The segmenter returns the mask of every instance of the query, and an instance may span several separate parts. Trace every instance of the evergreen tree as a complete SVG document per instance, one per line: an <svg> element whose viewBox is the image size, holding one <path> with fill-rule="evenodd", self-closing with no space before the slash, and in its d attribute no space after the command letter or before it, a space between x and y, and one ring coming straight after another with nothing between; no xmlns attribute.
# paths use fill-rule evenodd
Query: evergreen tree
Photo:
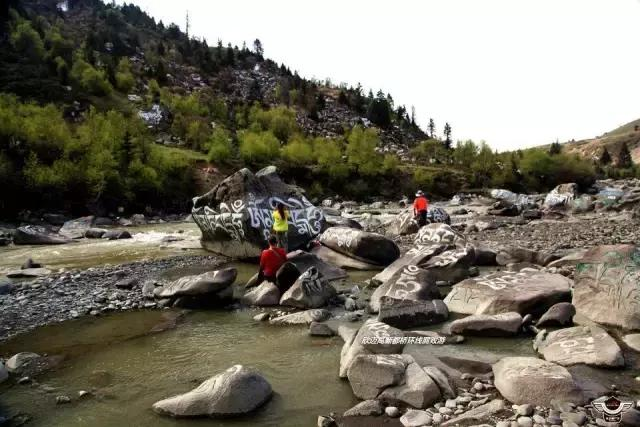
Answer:
<svg viewBox="0 0 640 427"><path fill-rule="evenodd" d="M612 159L610 154L606 147L605 147L602 152L599 159L599 164L605 166L603 165L607 165L611 163Z"/></svg>
<svg viewBox="0 0 640 427"><path fill-rule="evenodd" d="M264 53L264 51L263 46L261 42L257 37L253 42L255 54L259 56L259 57L263 57Z"/></svg>
<svg viewBox="0 0 640 427"><path fill-rule="evenodd" d="M429 120L428 129L429 135L431 139L435 139L435 133L436 129L434 120L431 117Z"/></svg>
<svg viewBox="0 0 640 427"><path fill-rule="evenodd" d="M445 140L444 144L448 151L452 148L452 141L451 139L452 129L449 123L447 122L444 127L444 132Z"/></svg>
<svg viewBox="0 0 640 427"><path fill-rule="evenodd" d="M632 167L633 163L632 159L631 154L627 145L625 141L621 146L618 157L617 166L621 168L628 168Z"/></svg>
<svg viewBox="0 0 640 427"><path fill-rule="evenodd" d="M557 141L553 143L552 143L549 149L549 154L552 155L556 155L561 153L562 152L562 148L561 144Z"/></svg>
<svg viewBox="0 0 640 427"><path fill-rule="evenodd" d="M235 62L235 57L233 48L230 42L229 44L228 42L226 56L226 61L227 65L233 66Z"/></svg>

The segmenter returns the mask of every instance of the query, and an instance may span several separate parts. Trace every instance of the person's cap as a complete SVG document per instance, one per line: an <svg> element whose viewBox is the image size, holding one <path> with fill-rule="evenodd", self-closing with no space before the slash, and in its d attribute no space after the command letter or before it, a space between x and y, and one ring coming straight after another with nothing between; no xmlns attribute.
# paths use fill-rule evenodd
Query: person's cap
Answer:
<svg viewBox="0 0 640 427"><path fill-rule="evenodd" d="M416 194L416 197L424 195L423 191L422 190L418 190Z"/></svg>

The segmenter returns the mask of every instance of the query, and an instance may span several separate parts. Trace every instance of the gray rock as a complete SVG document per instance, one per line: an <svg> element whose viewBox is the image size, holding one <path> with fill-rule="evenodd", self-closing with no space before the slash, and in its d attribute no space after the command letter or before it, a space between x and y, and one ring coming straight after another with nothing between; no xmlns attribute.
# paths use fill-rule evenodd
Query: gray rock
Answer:
<svg viewBox="0 0 640 427"><path fill-rule="evenodd" d="M187 393L156 402L153 406L153 410L158 414L176 417L194 417L201 416L220 417L239 416L250 412L260 407L270 399L272 394L272 387L260 374L241 365L236 365L204 382L197 388Z"/></svg>
<svg viewBox="0 0 640 427"><path fill-rule="evenodd" d="M320 427L334 427L337 425L335 421L332 417L326 416L321 416L323 415L319 416L318 417L317 422L317 426Z"/></svg>
<svg viewBox="0 0 640 427"><path fill-rule="evenodd" d="M104 239L111 240L115 240L128 239L132 238L132 236L129 231L125 230L108 230L107 232L103 234L102 238Z"/></svg>
<svg viewBox="0 0 640 427"><path fill-rule="evenodd" d="M584 399L582 392L567 369L559 365L532 357L505 357L493 366L493 372L495 377L494 384L502 396L516 404L523 404L528 403L548 407L553 399L582 403Z"/></svg>
<svg viewBox="0 0 640 427"><path fill-rule="evenodd" d="M77 239L85 237L85 233L91 228L93 227L95 218L94 216L87 216L85 217L79 218L65 222L63 226L60 228L59 233L61 235L71 239Z"/></svg>
<svg viewBox="0 0 640 427"><path fill-rule="evenodd" d="M578 326L550 332L541 331L536 338L535 345L537 351L543 356L545 360L565 366L569 366L580 363L594 366L611 367L617 367L624 366L624 360L621 349L613 338L603 329L596 326Z"/></svg>
<svg viewBox="0 0 640 427"><path fill-rule="evenodd" d="M637 334L628 334L623 337L623 340L626 345L633 350L637 352L640 352L640 334L636 333Z"/></svg>
<svg viewBox="0 0 640 427"><path fill-rule="evenodd" d="M563 302L554 305L542 316L536 324L536 326L540 328L547 327L570 326L573 321L573 317L576 313L575 307L571 303Z"/></svg>
<svg viewBox="0 0 640 427"><path fill-rule="evenodd" d="M418 245L421 244L441 243L452 244L465 244L466 240L464 236L452 229L449 225L441 223L436 223L423 226L418 232L414 240L414 244Z"/></svg>
<svg viewBox="0 0 640 427"><path fill-rule="evenodd" d="M273 318L269 320L270 324L277 325L295 325L310 324L313 322L323 322L331 317L331 313L325 309L311 309L302 312L298 312Z"/></svg>
<svg viewBox="0 0 640 427"><path fill-rule="evenodd" d="M317 336L330 337L335 335L334 331L325 323L315 322L311 322L309 329L309 335L313 336Z"/></svg>
<svg viewBox="0 0 640 427"><path fill-rule="evenodd" d="M572 281L559 274L526 271L528 272L499 272L476 278L467 279L453 286L451 291L444 300L451 312L467 314L496 314L508 312L517 312L521 314L544 311L549 307L559 302L570 298Z"/></svg>
<svg viewBox="0 0 640 427"><path fill-rule="evenodd" d="M442 427L463 426L477 425L478 424L489 421L492 417L501 415L506 412L506 406L504 400L500 399L496 399L472 409L463 414L449 420L441 424Z"/></svg>
<svg viewBox="0 0 640 427"><path fill-rule="evenodd" d="M280 298L280 292L277 286L270 282L266 281L245 294L242 299L242 302L248 305L257 306L271 306L278 305Z"/></svg>
<svg viewBox="0 0 640 427"><path fill-rule="evenodd" d="M38 226L23 226L25 227L20 227L14 231L13 238L13 243L16 245L54 245L70 243L73 239L52 232L44 227Z"/></svg>
<svg viewBox="0 0 640 427"><path fill-rule="evenodd" d="M533 415L534 410L534 406L530 404L524 404L522 405L516 405L514 408L516 415L529 417Z"/></svg>
<svg viewBox="0 0 640 427"><path fill-rule="evenodd" d="M69 396L63 395L61 395L56 397L56 404L66 404L71 403L71 399Z"/></svg>
<svg viewBox="0 0 640 427"><path fill-rule="evenodd" d="M404 384L386 388L377 398L387 404L398 405L407 405L419 409L425 409L441 398L440 390L437 384L431 378L417 363L413 362L408 364L404 375L405 379Z"/></svg>
<svg viewBox="0 0 640 427"><path fill-rule="evenodd" d="M187 296L200 296L214 294L219 292L230 286L235 281L238 271L234 268L229 268L225 269L208 272L198 275L186 276L172 282L168 285L156 288L154 293L156 298L160 299Z"/></svg>
<svg viewBox="0 0 640 427"><path fill-rule="evenodd" d="M517 418L517 423L519 427L533 427L533 422L532 418L524 416L522 416Z"/></svg>
<svg viewBox="0 0 640 427"><path fill-rule="evenodd" d="M0 384L7 380L9 376L8 370L5 367L2 361L0 361Z"/></svg>
<svg viewBox="0 0 640 427"><path fill-rule="evenodd" d="M318 270L324 279L330 282L336 280L342 279L347 277L346 271L327 262L326 262L313 253L298 250L289 253L287 256L288 261L295 265L299 272L306 272L309 268L314 267Z"/></svg>
<svg viewBox="0 0 640 427"><path fill-rule="evenodd" d="M430 301L413 300L409 299L405 300L382 296L378 318L379 321L400 329L404 329L440 323L446 321L449 315L447 307L442 300L438 299Z"/></svg>
<svg viewBox="0 0 640 427"><path fill-rule="evenodd" d="M22 352L16 354L7 360L5 366L7 370L11 373L20 373L24 371L27 367L33 363L38 361L42 357L35 353L26 352Z"/></svg>
<svg viewBox="0 0 640 427"><path fill-rule="evenodd" d="M431 378L438 386L443 397L448 398L454 398L456 395L454 388L449 378L443 371L436 367L432 366L426 366L422 368Z"/></svg>
<svg viewBox="0 0 640 427"><path fill-rule="evenodd" d="M340 268L359 270L375 270L380 268L379 266L371 263L348 256L323 245L318 245L311 249L311 253L327 263Z"/></svg>
<svg viewBox="0 0 640 427"><path fill-rule="evenodd" d="M102 238L107 231L106 229L96 228L90 228L85 231L84 236L85 237L87 238L98 239Z"/></svg>
<svg viewBox="0 0 640 427"><path fill-rule="evenodd" d="M389 406L385 408L385 413L388 417L392 418L396 418L400 416L400 412L398 408L393 406Z"/></svg>
<svg viewBox="0 0 640 427"><path fill-rule="evenodd" d="M116 288L122 289L126 289L128 290L133 288L134 286L138 284L138 278L134 277L130 278L127 278L120 280L115 284Z"/></svg>
<svg viewBox="0 0 640 427"><path fill-rule="evenodd" d="M254 320L260 322L269 320L270 314L265 312L266 313L261 313L254 316L253 319Z"/></svg>
<svg viewBox="0 0 640 427"><path fill-rule="evenodd" d="M283 294L280 300L281 305L299 308L318 308L327 305L328 301L336 295L337 293L334 287L322 277L320 273L315 267L311 267L297 279L295 283Z"/></svg>
<svg viewBox="0 0 640 427"><path fill-rule="evenodd" d="M382 414L383 410L382 404L377 400L366 400L361 402L355 406L348 410L344 412L343 417L357 416L377 416Z"/></svg>
<svg viewBox="0 0 640 427"><path fill-rule="evenodd" d="M408 264L398 270L384 283L375 290L371 296L370 303L371 312L376 313L380 310L380 299L385 296L398 299L418 301L427 301L441 298L439 289L437 288L435 277L428 271L412 264Z"/></svg>
<svg viewBox="0 0 640 427"><path fill-rule="evenodd" d="M422 245L417 245L408 250L407 252L387 267L381 272L375 275L372 280L383 284L390 280L394 275L407 266L412 265L420 267L432 258L453 247L452 245L437 243Z"/></svg>
<svg viewBox="0 0 640 427"><path fill-rule="evenodd" d="M33 278L45 276L51 274L51 270L44 268L26 268L28 269L23 269L6 272L6 276L10 278Z"/></svg>
<svg viewBox="0 0 640 427"><path fill-rule="evenodd" d="M340 227L331 227L322 233L318 241L325 246L345 255L373 265L386 266L397 260L401 252L395 242L388 238L379 234L367 232L350 228Z"/></svg>
<svg viewBox="0 0 640 427"><path fill-rule="evenodd" d="M487 315L483 314L471 315L464 318L453 321L450 325L450 330L452 334L469 335L492 336L511 336L517 334L522 323L522 318L520 314L516 312L509 312L493 315Z"/></svg>
<svg viewBox="0 0 640 427"><path fill-rule="evenodd" d="M405 371L407 364L406 360L400 355L361 354L354 358L348 369L347 376L352 389L355 396L361 399L375 399L386 387L400 384L404 379Z"/></svg>
<svg viewBox="0 0 640 427"><path fill-rule="evenodd" d="M431 425L432 421L432 417L428 412L419 410L409 409L400 419L401 424L405 427L419 427L427 425Z"/></svg>

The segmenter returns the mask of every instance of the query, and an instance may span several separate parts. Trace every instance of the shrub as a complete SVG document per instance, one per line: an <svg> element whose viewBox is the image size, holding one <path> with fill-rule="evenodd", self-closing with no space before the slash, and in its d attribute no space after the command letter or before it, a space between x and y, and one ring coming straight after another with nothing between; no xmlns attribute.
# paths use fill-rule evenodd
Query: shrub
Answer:
<svg viewBox="0 0 640 427"><path fill-rule="evenodd" d="M217 127L212 133L208 141L209 150L208 155L209 162L225 163L232 157L232 146L231 139L227 131L221 127Z"/></svg>
<svg viewBox="0 0 640 427"><path fill-rule="evenodd" d="M78 87L92 95L109 95L112 91L112 86L108 81L104 72L96 69L93 66L77 56L74 61L71 71L71 76Z"/></svg>
<svg viewBox="0 0 640 427"><path fill-rule="evenodd" d="M119 63L117 68L115 77L116 81L116 86L121 92L125 93L129 93L135 84L135 79L131 71L129 61L127 58L122 58Z"/></svg>
<svg viewBox="0 0 640 427"><path fill-rule="evenodd" d="M295 166L311 165L314 161L313 145L309 141L302 136L296 134L289 143L282 148L282 158Z"/></svg>
<svg viewBox="0 0 640 427"><path fill-rule="evenodd" d="M239 149L242 159L246 162L252 164L263 164L273 160L278 156L280 148L280 144L277 138L270 131L260 132L245 131L239 133Z"/></svg>
<svg viewBox="0 0 640 427"><path fill-rule="evenodd" d="M382 164L380 155L375 150L380 141L376 130L372 128L364 129L359 126L355 126L349 134L347 138L348 142L346 152L349 164L353 167L360 173L366 176L373 176L380 173Z"/></svg>

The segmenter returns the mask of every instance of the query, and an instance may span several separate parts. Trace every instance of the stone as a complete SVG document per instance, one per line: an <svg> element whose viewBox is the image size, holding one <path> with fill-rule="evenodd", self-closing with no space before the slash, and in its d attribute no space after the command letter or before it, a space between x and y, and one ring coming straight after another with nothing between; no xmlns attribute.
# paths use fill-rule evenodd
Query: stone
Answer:
<svg viewBox="0 0 640 427"><path fill-rule="evenodd" d="M237 270L233 267L220 270L212 271L196 275L185 276L170 283L164 286L156 288L154 294L157 299L182 297L185 296L190 297L194 297L215 294L230 286L235 280L237 276Z"/></svg>
<svg viewBox="0 0 640 427"><path fill-rule="evenodd" d="M404 376L405 380L403 384L387 388L379 394L378 399L388 405L407 405L419 409L425 409L441 398L440 390L437 384L417 363L414 362L407 365Z"/></svg>
<svg viewBox="0 0 640 427"><path fill-rule="evenodd" d="M382 390L389 386L400 384L404 379L405 371L407 364L405 360L401 355L361 354L354 358L347 371L347 376L353 392L356 397L363 400L376 398Z"/></svg>
<svg viewBox="0 0 640 427"><path fill-rule="evenodd" d="M107 232L103 234L102 238L108 240L115 240L128 239L132 238L132 236L129 231L125 230L108 230Z"/></svg>
<svg viewBox="0 0 640 427"><path fill-rule="evenodd" d="M423 369L439 387L441 393L444 398L453 398L457 395L449 378L443 371L438 368L434 366L424 366Z"/></svg>
<svg viewBox="0 0 640 427"><path fill-rule="evenodd" d="M270 282L266 281L245 294L242 298L242 303L253 306L271 306L278 305L280 298L280 292L277 286Z"/></svg>
<svg viewBox="0 0 640 427"><path fill-rule="evenodd" d="M85 237L86 232L93 227L95 218L94 216L88 216L79 218L65 222L58 232L61 235L71 239L79 239Z"/></svg>
<svg viewBox="0 0 640 427"><path fill-rule="evenodd" d="M41 268L44 266L40 263L38 263L34 262L32 258L29 258L22 264L21 269L30 269Z"/></svg>
<svg viewBox="0 0 640 427"><path fill-rule="evenodd" d="M335 333L331 327L325 323L319 322L312 322L309 327L309 335L314 336L330 337L335 335Z"/></svg>
<svg viewBox="0 0 640 427"><path fill-rule="evenodd" d="M520 211L519 206L504 200L500 200L493 204L491 209L486 212L490 215L499 216L515 216L519 215Z"/></svg>
<svg viewBox="0 0 640 427"><path fill-rule="evenodd" d="M400 255L400 251L396 243L390 239L382 235L365 231L342 227L331 227L323 232L318 239L321 244L337 252L368 264L386 267L397 259Z"/></svg>
<svg viewBox="0 0 640 427"><path fill-rule="evenodd" d="M314 267L318 270L324 279L330 282L336 280L347 278L347 272L343 269L335 266L326 262L313 253L298 250L289 253L287 256L288 261L295 265L299 272L306 272L309 268Z"/></svg>
<svg viewBox="0 0 640 427"><path fill-rule="evenodd" d="M331 313L325 309L313 309L294 313L269 319L270 324L277 325L293 325L310 324L313 322L323 322L331 317Z"/></svg>
<svg viewBox="0 0 640 427"><path fill-rule="evenodd" d="M569 423L571 423L578 426L584 425L587 421L587 416L585 413L579 412L567 412L562 414L561 413L560 418Z"/></svg>
<svg viewBox="0 0 640 427"><path fill-rule="evenodd" d="M530 404L524 404L522 405L516 405L514 408L516 415L522 416L526 416L528 417L533 415L534 410L534 406Z"/></svg>
<svg viewBox="0 0 640 427"><path fill-rule="evenodd" d="M419 427L432 424L432 416L427 412L418 410L408 409L405 414L400 417L400 423L405 427Z"/></svg>
<svg viewBox="0 0 640 427"><path fill-rule="evenodd" d="M575 278L575 283L572 302L576 310L576 314L600 324L630 330L640 330L640 281L638 277L638 271L640 264L640 250L634 245L610 245L595 247L587 251L580 262L576 267Z"/></svg>
<svg viewBox="0 0 640 427"><path fill-rule="evenodd" d="M84 237L94 239L99 239L103 237L105 233L109 230L98 228L90 228L85 231L84 236Z"/></svg>
<svg viewBox="0 0 640 427"><path fill-rule="evenodd" d="M449 225L441 223L434 223L432 224L428 224L420 228L414 240L414 244L418 245L421 244L443 243L452 244L465 244L466 240L463 235L453 230Z"/></svg>
<svg viewBox="0 0 640 427"><path fill-rule="evenodd" d="M63 395L61 395L56 397L56 404L66 404L71 403L71 399L69 396Z"/></svg>
<svg viewBox="0 0 640 427"><path fill-rule="evenodd" d="M401 353L404 346L399 340L404 336L403 332L386 324L372 319L370 319L365 322L352 339L346 340L341 353L339 377L345 378L351 364L356 357L361 354L396 354Z"/></svg>
<svg viewBox="0 0 640 427"><path fill-rule="evenodd" d="M523 416L517 418L517 423L519 427L533 427L533 422L532 418Z"/></svg>
<svg viewBox="0 0 640 427"><path fill-rule="evenodd" d="M134 277L130 278L121 279L115 283L115 287L121 289L125 289L129 290L133 288L134 286L138 284L138 278Z"/></svg>
<svg viewBox="0 0 640 427"><path fill-rule="evenodd" d="M325 228L325 218L321 209L313 205L305 196L303 190L298 187L284 183L277 174L277 169L272 165L254 174L248 169L244 168L226 178L207 193L193 200L192 218L202 231L202 244L205 249L235 258L254 258L259 256L263 248L266 247L272 224L272 213L278 203L283 203L290 213L288 237L289 250L296 250L304 247Z"/></svg>
<svg viewBox="0 0 640 427"><path fill-rule="evenodd" d="M199 416L222 417L239 416L253 411L268 401L272 395L272 388L268 381L259 373L240 365L236 365L204 382L197 388L189 392L153 403L153 409L157 414L175 417L195 417Z"/></svg>
<svg viewBox="0 0 640 427"><path fill-rule="evenodd" d="M343 254L323 245L317 245L311 249L311 253L317 256L324 261L332 265L342 268L357 270L376 270L380 268L378 265L371 264Z"/></svg>
<svg viewBox="0 0 640 427"><path fill-rule="evenodd" d="M375 282L383 284L390 280L396 274L407 266L412 265L420 267L433 257L453 247L452 245L442 244L429 244L427 245L417 245L408 250L407 252L387 267L381 272L375 275L372 279Z"/></svg>
<svg viewBox="0 0 640 427"><path fill-rule="evenodd" d="M49 224L56 226L62 226L65 222L69 220L69 218L62 214L49 213L45 213L41 218Z"/></svg>
<svg viewBox="0 0 640 427"><path fill-rule="evenodd" d="M392 236L403 236L411 234L417 233L420 227L414 217L413 213L413 209L406 209L396 215L394 219L390 222L388 226L385 234Z"/></svg>
<svg viewBox="0 0 640 427"><path fill-rule="evenodd" d="M16 245L55 245L71 243L72 239L53 232L42 226L37 226L30 225L26 226L20 227L14 231L13 238L13 243Z"/></svg>
<svg viewBox="0 0 640 427"><path fill-rule="evenodd" d="M567 369L559 365L533 357L506 357L493 365L494 381L495 386L503 397L516 404L523 404L527 403L542 406L550 406L552 400L557 399L577 403L583 403L584 397L582 392Z"/></svg>
<svg viewBox="0 0 640 427"><path fill-rule="evenodd" d="M445 281L451 283L456 283L470 276L470 268L475 260L475 248L471 245L462 245L458 244L455 248L446 250L439 254L430 258L424 263L419 265L432 273L437 281Z"/></svg>
<svg viewBox="0 0 640 427"><path fill-rule="evenodd" d="M449 315L447 307L442 300L438 299L430 301L419 301L399 299L383 296L381 302L378 318L379 321L400 329L406 329L414 327L423 326L440 323L446 321Z"/></svg>
<svg viewBox="0 0 640 427"><path fill-rule="evenodd" d="M479 314L475 315L471 315L464 318L453 321L450 325L450 332L454 334L466 335L493 336L511 336L515 335L519 332L522 321L522 316L516 312L508 312L494 315Z"/></svg>
<svg viewBox="0 0 640 427"><path fill-rule="evenodd" d="M553 305L540 318L536 324L537 328L554 327L559 327L570 326L573 322L573 317L576 313L575 307L570 303L564 302Z"/></svg>
<svg viewBox="0 0 640 427"><path fill-rule="evenodd" d="M441 424L442 427L465 426L477 425L483 422L487 422L493 417L499 416L507 412L506 405L503 399L494 399L494 400L474 408Z"/></svg>
<svg viewBox="0 0 640 427"><path fill-rule="evenodd" d="M363 228L361 224L355 220L341 216L340 211L329 208L322 208L325 216L326 223L328 227L344 227L357 229L361 230Z"/></svg>
<svg viewBox="0 0 640 427"><path fill-rule="evenodd" d="M578 188L577 184L573 183L569 183L565 184L561 184L556 187L550 192L546 195L543 205L543 207L547 209L556 208L563 208L570 205L570 204L578 195Z"/></svg>
<svg viewBox="0 0 640 427"><path fill-rule="evenodd" d="M385 408L385 413L388 417L392 418L396 418L400 416L400 412L398 408L398 407L393 406L389 406Z"/></svg>
<svg viewBox="0 0 640 427"><path fill-rule="evenodd" d="M33 278L45 276L51 274L51 270L44 268L26 268L28 269L23 269L6 272L6 276L9 278Z"/></svg>
<svg viewBox="0 0 640 427"><path fill-rule="evenodd" d="M344 412L343 417L357 416L377 416L382 414L383 410L382 404L377 400L366 400L361 402L355 406Z"/></svg>
<svg viewBox="0 0 640 427"><path fill-rule="evenodd" d="M435 278L430 272L415 265L409 264L397 270L385 283L384 283L375 290L371 296L370 301L370 308L373 313L377 313L380 308L380 301L383 296L399 299L415 301L428 301L441 298L440 291L436 284Z"/></svg>
<svg viewBox="0 0 640 427"><path fill-rule="evenodd" d="M540 251L536 251L520 247L511 246L500 249L496 257L496 262L500 265L505 265L517 263L527 263L545 266L559 259L559 257L551 253Z"/></svg>
<svg viewBox="0 0 640 427"><path fill-rule="evenodd" d="M260 322L266 321L269 320L270 315L269 314L269 313L264 312L253 316L253 320Z"/></svg>
<svg viewBox="0 0 640 427"><path fill-rule="evenodd" d="M547 333L546 330L541 331L536 338L534 347L543 356L545 360L565 366L569 366L580 363L600 367L620 367L625 365L622 351L614 339L602 328L595 326L577 326Z"/></svg>
<svg viewBox="0 0 640 427"><path fill-rule="evenodd" d="M298 278L301 276L301 272L295 264L289 261L280 267L276 273L276 281L275 285L277 286L280 295L290 289Z"/></svg>
<svg viewBox="0 0 640 427"><path fill-rule="evenodd" d="M451 291L444 300L451 312L466 314L496 314L508 312L517 312L522 315L530 313L534 314L543 312L556 303L568 300L571 296L572 281L562 275L535 271L527 271L523 272L499 272L480 277L467 279L453 286Z"/></svg>
<svg viewBox="0 0 640 427"><path fill-rule="evenodd" d="M280 300L281 305L299 308L318 308L327 305L330 299L336 296L337 293L334 287L323 278L320 273L315 267L311 267L300 276L293 285L282 296Z"/></svg>
<svg viewBox="0 0 640 427"><path fill-rule="evenodd" d="M2 361L0 361L0 384L7 380L9 376L9 372L8 371L5 367Z"/></svg>
<svg viewBox="0 0 640 427"><path fill-rule="evenodd" d="M10 358L6 362L5 367L10 373L14 373L18 374L24 371L31 364L36 362L41 359L41 356L35 353L26 352L22 352L16 354Z"/></svg>
<svg viewBox="0 0 640 427"><path fill-rule="evenodd" d="M623 337L623 341L628 347L637 352L640 352L640 333L635 333L637 334L628 334Z"/></svg>

